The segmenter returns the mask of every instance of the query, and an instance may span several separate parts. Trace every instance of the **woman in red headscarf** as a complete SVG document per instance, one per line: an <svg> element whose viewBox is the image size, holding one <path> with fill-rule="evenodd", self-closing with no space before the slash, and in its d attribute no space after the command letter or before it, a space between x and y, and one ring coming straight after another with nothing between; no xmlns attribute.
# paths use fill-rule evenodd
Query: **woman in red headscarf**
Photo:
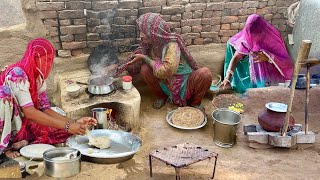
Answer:
<svg viewBox="0 0 320 180"><path fill-rule="evenodd" d="M1 155L4 151L8 157L16 157L20 155L16 150L30 143L34 144L38 143L55 144L65 142L70 134L77 134L81 135L85 133L87 125L96 125L96 119L89 117L81 118L77 120L72 120L60 115L51 109L46 90L46 85L44 80L48 77L53 64L55 50L50 42L42 38L38 38L29 42L27 49L22 59L18 62L10 66L1 72L0 79L0 152Z"/></svg>

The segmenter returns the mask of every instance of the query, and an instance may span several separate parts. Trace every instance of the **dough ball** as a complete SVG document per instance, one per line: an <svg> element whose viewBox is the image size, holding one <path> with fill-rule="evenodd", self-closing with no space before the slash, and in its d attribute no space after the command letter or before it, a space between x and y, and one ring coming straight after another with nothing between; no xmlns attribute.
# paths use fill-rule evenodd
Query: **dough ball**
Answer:
<svg viewBox="0 0 320 180"><path fill-rule="evenodd" d="M109 137L105 136L97 136L95 137L91 137L89 138L89 142L88 144L92 146L94 146L101 149L106 149L110 147L111 141Z"/></svg>

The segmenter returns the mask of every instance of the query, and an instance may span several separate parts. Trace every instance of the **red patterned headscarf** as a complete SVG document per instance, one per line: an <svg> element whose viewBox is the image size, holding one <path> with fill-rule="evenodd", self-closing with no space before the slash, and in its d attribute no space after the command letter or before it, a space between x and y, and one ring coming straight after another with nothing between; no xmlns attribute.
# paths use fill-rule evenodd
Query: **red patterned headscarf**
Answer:
<svg viewBox="0 0 320 180"><path fill-rule="evenodd" d="M171 32L169 24L163 20L160 16L160 15L153 13L147 13L142 15L137 19L137 24L140 31L147 36L151 38L154 43L161 45L166 44L170 42L177 42L182 52L182 53L186 58L191 68L195 70L199 68L197 64L188 50L182 38L179 34ZM151 48L150 46L142 41L141 40L140 46L132 53L137 54L147 54L149 48ZM121 73L124 70L125 66L119 67L121 68L117 71ZM128 58L124 63L129 62L132 58Z"/></svg>
<svg viewBox="0 0 320 180"><path fill-rule="evenodd" d="M38 87L36 81L40 75L43 81L49 76L50 71L52 67L55 54L55 50L52 44L47 40L43 38L39 38L32 40L28 43L26 51L22 59L18 62L9 66L1 75L0 83L1 85L4 83L6 74L14 67L19 67L23 69L27 75L30 85L30 93L34 104L37 109L38 107Z"/></svg>

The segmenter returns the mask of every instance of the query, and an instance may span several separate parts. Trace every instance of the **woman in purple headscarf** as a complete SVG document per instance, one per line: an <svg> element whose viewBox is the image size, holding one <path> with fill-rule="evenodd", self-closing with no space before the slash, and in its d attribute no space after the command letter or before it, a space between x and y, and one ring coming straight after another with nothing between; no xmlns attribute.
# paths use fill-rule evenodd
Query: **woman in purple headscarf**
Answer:
<svg viewBox="0 0 320 180"><path fill-rule="evenodd" d="M273 84L292 79L293 69L293 63L287 51L283 40L278 30L257 14L251 14L248 18L242 31L241 31L229 39L227 46L224 69L225 78L219 87L231 86L231 88L241 93L245 92L248 88L263 87L267 84Z"/></svg>
<svg viewBox="0 0 320 180"><path fill-rule="evenodd" d="M140 16L137 20L137 24L140 32L141 40L140 47L134 51L133 55L127 59L124 66L119 67L116 74L118 74L125 69L131 74L140 72L150 90L156 95L157 99L152 106L157 109L161 108L165 103L168 98L175 104L181 106L185 106L187 105L197 107L204 110L201 104L202 99L210 87L212 79L211 73L208 68L198 68L197 64L187 49L180 35L175 33L171 33L169 25L157 14L151 13L147 13ZM125 65L129 63L129 66Z"/></svg>

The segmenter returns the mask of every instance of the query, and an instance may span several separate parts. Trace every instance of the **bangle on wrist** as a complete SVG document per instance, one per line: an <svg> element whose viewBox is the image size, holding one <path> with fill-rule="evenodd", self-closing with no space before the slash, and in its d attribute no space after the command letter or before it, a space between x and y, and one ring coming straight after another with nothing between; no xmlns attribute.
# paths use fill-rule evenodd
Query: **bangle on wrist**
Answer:
<svg viewBox="0 0 320 180"><path fill-rule="evenodd" d="M67 121L64 129L65 129L66 132L68 132L70 127L70 121Z"/></svg>
<svg viewBox="0 0 320 180"><path fill-rule="evenodd" d="M144 60L146 63L150 65L152 61L149 57L146 57Z"/></svg>
<svg viewBox="0 0 320 180"><path fill-rule="evenodd" d="M234 74L235 73L231 70L227 70L227 74L231 74L232 77Z"/></svg>

